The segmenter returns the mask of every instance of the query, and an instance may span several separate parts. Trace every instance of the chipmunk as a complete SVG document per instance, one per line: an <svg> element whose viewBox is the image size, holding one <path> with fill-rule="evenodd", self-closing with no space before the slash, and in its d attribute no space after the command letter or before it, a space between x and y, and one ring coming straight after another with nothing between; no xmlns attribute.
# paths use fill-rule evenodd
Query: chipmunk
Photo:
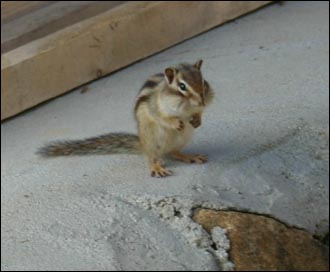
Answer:
<svg viewBox="0 0 330 272"><path fill-rule="evenodd" d="M195 64L179 64L178 66L166 68L163 73L156 74L150 77L141 88L136 100L134 110L138 128L138 135L123 133L110 133L105 135L79 140L53 142L46 146L39 149L38 153L45 157L54 156L97 154L144 153L149 161L151 176L156 177L164 177L172 175L172 171L165 168L162 158L166 155L170 155L177 160L189 163L206 163L207 157L203 155L190 155L181 153L182 148L188 144L191 139L194 128L201 126L201 118L204 108L209 105L213 98L214 93L208 82L204 80L201 71L202 60L198 60Z"/></svg>

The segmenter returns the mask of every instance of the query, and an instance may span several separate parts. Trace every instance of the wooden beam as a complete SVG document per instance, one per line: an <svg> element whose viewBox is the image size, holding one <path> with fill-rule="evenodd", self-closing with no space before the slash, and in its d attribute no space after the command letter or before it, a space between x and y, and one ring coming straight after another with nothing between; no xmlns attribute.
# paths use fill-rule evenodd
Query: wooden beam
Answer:
<svg viewBox="0 0 330 272"><path fill-rule="evenodd" d="M15 20L11 20L7 22L2 22L1 31L1 52L2 54L32 41L46 36L66 27L104 12L121 4L125 3L125 1L48 1L48 6L43 2L34 8L38 7L37 11L34 9L25 10L24 16L18 16L15 14ZM9 8L8 13L13 12ZM34 3L39 1L30 1ZM15 4L15 8L19 4ZM6 15L5 11L2 12Z"/></svg>
<svg viewBox="0 0 330 272"><path fill-rule="evenodd" d="M131 1L106 11L101 14L74 24L56 32L7 52L1 56L1 120L5 119L46 100L59 95L83 84L114 71L209 29L272 2L270 1L151 1Z"/></svg>
<svg viewBox="0 0 330 272"><path fill-rule="evenodd" d="M30 13L42 8L50 5L57 2L58 1L1 1L1 23L6 23L12 20Z"/></svg>

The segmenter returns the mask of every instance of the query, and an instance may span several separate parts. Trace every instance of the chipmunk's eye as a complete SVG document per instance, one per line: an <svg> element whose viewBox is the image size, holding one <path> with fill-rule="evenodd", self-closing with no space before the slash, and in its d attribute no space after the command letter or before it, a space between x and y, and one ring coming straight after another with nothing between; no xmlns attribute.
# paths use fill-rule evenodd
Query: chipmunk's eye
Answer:
<svg viewBox="0 0 330 272"><path fill-rule="evenodd" d="M184 83L180 83L179 88L180 86L180 90L185 91L186 91L186 85Z"/></svg>

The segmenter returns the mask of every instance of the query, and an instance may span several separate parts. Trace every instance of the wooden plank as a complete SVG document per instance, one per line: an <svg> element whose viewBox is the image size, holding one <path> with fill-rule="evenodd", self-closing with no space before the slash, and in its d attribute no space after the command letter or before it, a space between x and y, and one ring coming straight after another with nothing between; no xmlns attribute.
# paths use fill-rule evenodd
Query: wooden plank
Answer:
<svg viewBox="0 0 330 272"><path fill-rule="evenodd" d="M1 24L6 23L14 19L25 15L52 4L57 2L59 1L1 1Z"/></svg>
<svg viewBox="0 0 330 272"><path fill-rule="evenodd" d="M48 6L44 5L42 9L34 10L31 11L26 14L8 22L2 23L1 30L1 53L7 52L34 40L38 39L85 19L95 16L119 5L126 2L124 1L52 1Z"/></svg>
<svg viewBox="0 0 330 272"><path fill-rule="evenodd" d="M35 105L97 78L130 64L211 28L271 2L270 1L153 1L132 1L98 15L65 28L52 34L5 53L1 57L1 119L3 120Z"/></svg>

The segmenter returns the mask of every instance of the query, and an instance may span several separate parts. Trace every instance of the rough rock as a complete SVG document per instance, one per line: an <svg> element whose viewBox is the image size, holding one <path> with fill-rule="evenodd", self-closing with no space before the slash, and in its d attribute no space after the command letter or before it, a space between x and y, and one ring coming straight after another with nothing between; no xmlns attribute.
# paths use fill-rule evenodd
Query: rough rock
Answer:
<svg viewBox="0 0 330 272"><path fill-rule="evenodd" d="M193 219L200 224L210 233L214 227L219 226L227 230L231 245L230 254L230 259L235 265L235 269L239 271L253 270L257 271L264 270L307 270L318 271L322 270L329 271L329 256L328 248L317 241L307 232L303 230L288 226L270 217L259 215L233 211L216 211L205 209L199 209L194 214Z"/></svg>

